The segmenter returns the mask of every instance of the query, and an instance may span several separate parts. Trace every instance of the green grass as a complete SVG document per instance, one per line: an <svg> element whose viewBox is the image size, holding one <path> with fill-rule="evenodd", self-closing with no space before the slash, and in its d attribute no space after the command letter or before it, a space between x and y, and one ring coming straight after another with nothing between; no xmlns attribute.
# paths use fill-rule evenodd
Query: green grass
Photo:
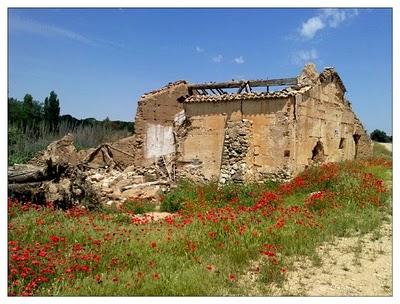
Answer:
<svg viewBox="0 0 400 304"><path fill-rule="evenodd" d="M317 266L320 261L315 249L323 242L329 241L336 236L359 235L376 230L391 212L390 189L381 193L371 185L380 185L379 179L390 183L391 175L390 163L385 160L371 160L352 162L310 169L299 176L304 182L293 181L285 186L270 183L242 185L231 184L224 187L211 183L200 185L184 180L164 200L164 208L175 208L180 211L171 222L164 221L136 224L132 223L132 215L146 212L152 205L145 202L129 202L123 209L99 210L91 212L74 209L67 212L45 208L37 210L21 206L17 203L9 203L9 241L17 241L18 249L14 243L9 246L9 272L14 268L17 273L9 279L9 293L19 295L26 292L44 296L87 295L94 296L187 295L245 295L254 289L267 293L269 283L282 284L290 270L291 257L302 255L310 257ZM260 264L257 280L250 285L240 282L254 260ZM36 280L42 275L48 278L49 282L39 283L36 288L25 290L32 280ZM14 261L19 256L23 256L24 250L31 250L28 260ZM29 267L33 272L22 278L23 267ZM52 265L54 273L40 273L48 265ZM66 238L64 242L51 242L54 236ZM76 265L87 265L90 271L79 270ZM34 260L40 261L40 267L32 266ZM99 256L99 260L90 260L91 255ZM38 256L41 250L48 254L44 257ZM318 198L317 193L325 193Z"/></svg>
<svg viewBox="0 0 400 304"><path fill-rule="evenodd" d="M375 157L379 157L392 158L392 152L385 148L384 145L381 144L376 142L373 142L373 154Z"/></svg>

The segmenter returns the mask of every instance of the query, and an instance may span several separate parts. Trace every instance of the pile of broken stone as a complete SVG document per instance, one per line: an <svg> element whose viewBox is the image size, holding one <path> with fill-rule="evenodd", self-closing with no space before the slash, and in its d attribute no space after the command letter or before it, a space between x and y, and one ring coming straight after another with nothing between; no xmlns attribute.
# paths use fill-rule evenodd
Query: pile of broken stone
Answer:
<svg viewBox="0 0 400 304"><path fill-rule="evenodd" d="M67 208L76 205L84 205L84 201L91 200L93 204L114 205L121 204L128 200L144 199L155 202L159 201L159 195L168 190L171 182L159 168L152 166L142 168L131 165L122 170L117 166L113 166L112 160L108 159L102 163L94 164L89 160L93 159L93 154L101 148L77 151L73 143L73 137L70 133L59 140L52 143L27 164L18 164L8 168L8 186L9 196L24 201L28 201L39 204L53 202L58 206Z"/></svg>

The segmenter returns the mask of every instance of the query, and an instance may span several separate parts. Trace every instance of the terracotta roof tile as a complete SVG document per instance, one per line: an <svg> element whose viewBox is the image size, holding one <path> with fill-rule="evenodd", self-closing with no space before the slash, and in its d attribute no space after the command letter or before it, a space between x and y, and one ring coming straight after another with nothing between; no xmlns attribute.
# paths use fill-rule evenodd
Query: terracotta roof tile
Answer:
<svg viewBox="0 0 400 304"><path fill-rule="evenodd" d="M191 103L212 102L226 102L240 100L254 100L274 98L286 98L290 96L293 96L300 93L301 94L307 91L312 86L304 86L297 89L291 88L286 88L280 91L270 92L257 92L234 94L212 95L193 95L186 98L182 103Z"/></svg>

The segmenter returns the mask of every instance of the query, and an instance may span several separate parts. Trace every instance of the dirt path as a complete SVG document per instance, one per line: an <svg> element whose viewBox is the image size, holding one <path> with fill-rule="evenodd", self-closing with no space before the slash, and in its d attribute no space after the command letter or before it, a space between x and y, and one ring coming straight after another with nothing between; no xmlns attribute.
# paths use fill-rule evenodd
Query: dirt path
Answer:
<svg viewBox="0 0 400 304"><path fill-rule="evenodd" d="M310 296L392 296L392 229L391 224L385 223L378 231L361 236L357 236L346 238L336 238L334 242L324 244L317 249L321 260L318 266L313 266L312 262L308 259L298 260L294 262L294 270L288 272L287 280L284 284L283 288L272 287L271 295L280 296L287 295Z"/></svg>
<svg viewBox="0 0 400 304"><path fill-rule="evenodd" d="M392 143L375 143L377 144L385 147L388 151L392 152L392 145L393 147Z"/></svg>

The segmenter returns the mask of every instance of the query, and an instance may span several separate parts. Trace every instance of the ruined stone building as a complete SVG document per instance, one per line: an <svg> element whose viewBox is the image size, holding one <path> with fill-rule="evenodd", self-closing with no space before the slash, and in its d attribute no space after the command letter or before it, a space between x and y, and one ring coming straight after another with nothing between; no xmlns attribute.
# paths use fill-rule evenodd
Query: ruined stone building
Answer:
<svg viewBox="0 0 400 304"><path fill-rule="evenodd" d="M135 135L132 139L132 152L135 166L144 167L162 161L166 166L171 177L186 177L199 180L218 180L222 183L229 181L260 180L268 177L289 178L315 163L339 161L370 156L372 151L370 138L345 97L346 88L337 72L332 68L325 68L322 73L318 73L313 64L308 64L298 77L284 79L249 81L235 81L224 83L190 84L185 81L178 81L158 90L143 95L139 101L135 122ZM270 92L271 86L287 86L282 90ZM266 87L264 91L251 91L255 87ZM226 89L236 89L235 93L227 93Z"/></svg>
<svg viewBox="0 0 400 304"><path fill-rule="evenodd" d="M321 73L317 73L314 65L307 65L298 77L279 79L244 81L234 81L222 83L190 84L185 81L178 81L160 89L143 95L139 101L135 122L135 134L112 143L104 143L95 148L77 151L73 144L73 136L70 134L51 144L26 165L16 165L8 169L9 192L24 198L28 192L31 199L57 202L63 206L92 198L93 202L102 202L107 204L122 203L129 199L158 199L160 191L165 192L178 178L187 178L197 181L215 180L222 184L228 182L261 181L267 178L286 180L308 167L318 163L339 161L371 156L372 148L370 139L345 97L346 88L334 68L327 68ZM269 91L273 86L284 87L281 91ZM253 90L262 87L261 91Z"/></svg>

